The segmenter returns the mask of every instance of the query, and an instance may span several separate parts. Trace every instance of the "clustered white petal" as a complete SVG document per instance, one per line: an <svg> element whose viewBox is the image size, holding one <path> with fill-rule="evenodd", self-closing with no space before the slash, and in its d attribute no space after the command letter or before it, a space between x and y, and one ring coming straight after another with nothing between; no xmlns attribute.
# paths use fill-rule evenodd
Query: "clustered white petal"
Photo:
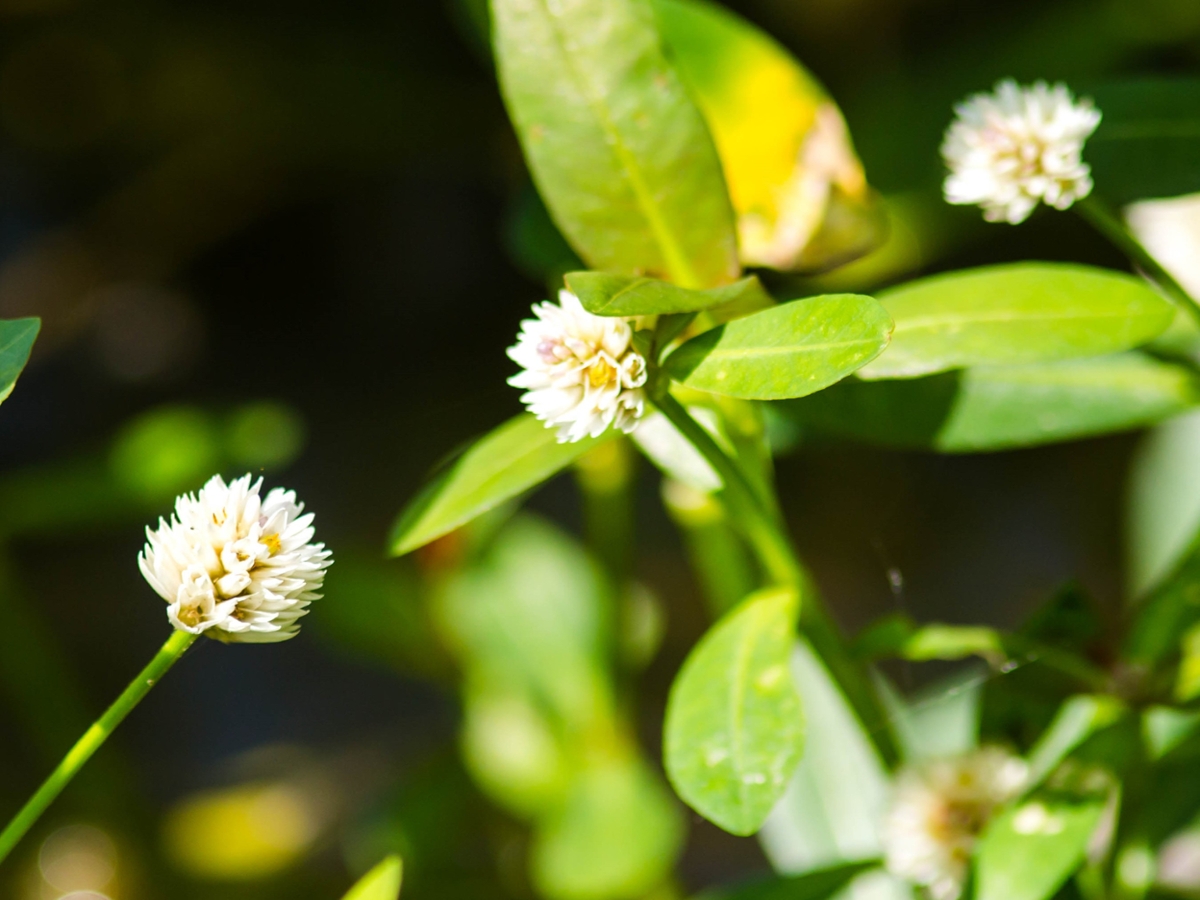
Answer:
<svg viewBox="0 0 1200 900"><path fill-rule="evenodd" d="M176 629L232 642L278 642L294 637L311 601L320 598L326 569L333 562L323 544L314 544L313 514L305 514L294 493L277 488L260 497L262 479L253 483L249 474L228 484L216 475L195 494L180 495L170 522L160 519L158 530L147 529L147 543L138 560L141 571L154 590L168 602L168 618Z"/></svg>
<svg viewBox="0 0 1200 900"><path fill-rule="evenodd" d="M887 868L894 875L926 888L933 900L958 900L965 882L972 851L980 832L999 808L1019 795L1027 777L1027 765L1018 757L999 747L985 747L967 754L933 760L904 768L897 777L895 792L882 831Z"/></svg>
<svg viewBox="0 0 1200 900"><path fill-rule="evenodd" d="M643 389L647 378L646 360L632 347L633 330L627 319L596 316L586 311L575 295L565 289L559 293L559 304L545 302L532 306L536 318L524 320L517 342L507 353L524 370L507 380L510 385L526 389L521 399L535 416L549 427L558 427L558 442L575 442L587 436L597 437L611 426L631 434L646 409Z"/></svg>
<svg viewBox="0 0 1200 900"><path fill-rule="evenodd" d="M1093 186L1089 166L1082 161L1083 144L1100 123L1101 115L1086 98L1076 102L1066 85L1041 82L1024 88L1011 80L1004 80L989 94L977 94L954 107L957 117L946 133L941 152L950 171L944 186L945 199L952 204L976 204L982 206L989 221L1024 222L1040 201L1061 210L1089 194Z"/></svg>

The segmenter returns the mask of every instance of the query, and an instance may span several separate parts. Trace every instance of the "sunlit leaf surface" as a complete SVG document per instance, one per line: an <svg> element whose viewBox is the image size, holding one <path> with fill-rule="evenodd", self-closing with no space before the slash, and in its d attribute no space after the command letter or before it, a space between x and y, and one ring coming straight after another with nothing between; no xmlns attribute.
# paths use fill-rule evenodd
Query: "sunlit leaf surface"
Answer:
<svg viewBox="0 0 1200 900"><path fill-rule="evenodd" d="M15 320L0 320L0 404L8 397L27 361L34 342L40 329L40 320L35 317Z"/></svg>

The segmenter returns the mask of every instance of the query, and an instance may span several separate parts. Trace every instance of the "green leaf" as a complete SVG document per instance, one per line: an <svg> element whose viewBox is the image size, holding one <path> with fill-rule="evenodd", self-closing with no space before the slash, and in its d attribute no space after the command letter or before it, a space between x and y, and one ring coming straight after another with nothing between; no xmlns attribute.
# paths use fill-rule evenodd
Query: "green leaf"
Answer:
<svg viewBox="0 0 1200 900"><path fill-rule="evenodd" d="M1181 702L1188 702L1200 695L1200 626L1193 625L1182 635L1181 646L1181 659L1175 686L1175 698Z"/></svg>
<svg viewBox="0 0 1200 900"><path fill-rule="evenodd" d="M1102 695L1078 695L1068 699L1059 710L1054 719L1029 753L1029 773L1027 786L1031 788L1040 784L1071 753L1097 732L1113 724L1124 715L1126 708L1122 702L1114 697Z"/></svg>
<svg viewBox="0 0 1200 900"><path fill-rule="evenodd" d="M1186 367L1159 361L1136 352L1108 357L1020 366L982 367L909 380L869 382L852 379L800 401L779 404L776 409L817 434L908 448L928 448L949 453L984 452L1058 442L1135 428L1165 419L1200 403L1200 383Z"/></svg>
<svg viewBox="0 0 1200 900"><path fill-rule="evenodd" d="M664 731L664 751L667 774L679 795L697 811L732 834L748 835L757 831L782 794L802 753L804 729L800 697L788 669L797 599L793 591L768 590L749 597L714 626L690 653L670 691Z"/></svg>
<svg viewBox="0 0 1200 900"><path fill-rule="evenodd" d="M564 275L568 289L579 298L584 308L596 315L629 317L645 315L687 313L725 304L740 302L748 295L763 292L757 277L752 276L719 288L701 291L685 289L664 281L649 278L625 276L599 272L571 272Z"/></svg>
<svg viewBox="0 0 1200 900"><path fill-rule="evenodd" d="M898 743L905 758L910 761L957 755L968 752L978 746L982 690L986 679L979 666L973 665L962 669L908 698L903 697L882 675L876 673L876 681Z"/></svg>
<svg viewBox="0 0 1200 900"><path fill-rule="evenodd" d="M14 320L0 320L0 403L7 399L27 362L34 342L39 332L41 323L39 318L25 318Z"/></svg>
<svg viewBox="0 0 1200 900"><path fill-rule="evenodd" d="M1034 798L1002 813L987 826L976 850L976 900L1044 900L1052 895L1083 862L1088 842L1099 823L1105 804L1100 798L1073 803L1065 800Z"/></svg>
<svg viewBox="0 0 1200 900"><path fill-rule="evenodd" d="M887 312L874 300L866 296L848 294L822 296L792 301L733 321L692 338L668 356L663 367L671 377L691 388L747 399L782 399L806 396L831 385L873 359L887 346L892 324Z"/></svg>
<svg viewBox="0 0 1200 900"><path fill-rule="evenodd" d="M403 555L450 532L545 481L603 441L610 438L611 434L570 443L558 443L555 431L529 414L522 414L505 423L476 442L442 471L405 509L393 527L389 540L392 555Z"/></svg>
<svg viewBox="0 0 1200 900"><path fill-rule="evenodd" d="M1200 711L1187 711L1165 706L1152 706L1145 710L1142 717L1142 736L1148 756L1153 761L1158 761L1181 745L1200 729Z"/></svg>
<svg viewBox="0 0 1200 900"><path fill-rule="evenodd" d="M1017 263L953 272L912 282L880 294L880 301L895 320L895 330L888 350L858 374L865 379L906 378L970 366L1020 364L1106 354L1141 345L1165 330L1175 316L1175 308L1142 279L1126 274L1084 266L1048 263Z"/></svg>
<svg viewBox="0 0 1200 900"><path fill-rule="evenodd" d="M1200 525L1200 414L1192 413L1161 424L1140 442L1130 467L1127 497L1126 532L1126 566L1129 598L1139 598L1154 589L1174 568L1188 549Z"/></svg>
<svg viewBox="0 0 1200 900"><path fill-rule="evenodd" d="M1142 603L1126 646L1126 652L1132 661L1149 666L1161 664L1183 651L1186 659L1190 654L1188 641L1191 628L1200 620L1200 534L1196 534L1192 539L1186 552L1171 572ZM1186 686L1191 680L1191 671L1186 666L1179 674L1181 681L1176 688L1187 692Z"/></svg>
<svg viewBox="0 0 1200 900"><path fill-rule="evenodd" d="M397 900L400 893L402 877L402 862L400 857L392 855L386 858L368 873L344 896L343 900Z"/></svg>
<svg viewBox="0 0 1200 900"><path fill-rule="evenodd" d="M886 810L890 792L889 775L858 718L825 667L806 641L799 639L791 657L792 672L811 722L819 724L808 733L804 754L785 793L759 834L764 850L777 872L797 875L844 863L873 859L882 853L877 827ZM892 897L903 896L880 889L879 894Z"/></svg>
<svg viewBox="0 0 1200 900"><path fill-rule="evenodd" d="M982 626L956 626L935 623L918 628L905 642L900 651L904 658L915 661L942 660L957 660L976 655L992 660L1003 660L1006 655L1001 636L994 629Z"/></svg>
<svg viewBox="0 0 1200 900"><path fill-rule="evenodd" d="M502 91L533 176L552 215L568 240L590 267L618 273L658 275L685 287L700 288L726 283L739 275L733 214L716 149L702 117L663 52L653 10L646 0L492 0L494 42Z"/></svg>
<svg viewBox="0 0 1200 900"><path fill-rule="evenodd" d="M533 878L540 894L552 900L606 900L610 898L646 896L668 878L682 845L684 828L680 811L657 776L638 758L595 762L577 776L561 810L537 828L532 849Z"/></svg>
<svg viewBox="0 0 1200 900"><path fill-rule="evenodd" d="M1084 158L1092 167L1097 193L1113 202L1121 204L1141 199L1171 197L1200 191L1200 167L1195 163L1200 156L1200 78L1160 78L1124 82L1102 86L1090 93L1103 117L1097 130L1085 143Z"/></svg>
<svg viewBox="0 0 1200 900"><path fill-rule="evenodd" d="M800 876L776 878L749 884L727 893L719 894L720 900L824 900L836 894L857 876L880 865L878 860L866 860L813 871Z"/></svg>

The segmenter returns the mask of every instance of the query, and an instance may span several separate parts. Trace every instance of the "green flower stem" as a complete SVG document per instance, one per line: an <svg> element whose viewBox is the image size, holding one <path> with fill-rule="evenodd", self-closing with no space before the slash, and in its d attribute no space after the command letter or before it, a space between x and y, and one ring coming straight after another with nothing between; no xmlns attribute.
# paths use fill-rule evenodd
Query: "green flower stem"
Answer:
<svg viewBox="0 0 1200 900"><path fill-rule="evenodd" d="M1101 200L1093 196L1077 202L1075 206L1081 216L1122 251L1154 282L1191 316L1196 325L1200 325L1200 303L1187 292L1161 265L1136 238L1116 213Z"/></svg>
<svg viewBox="0 0 1200 900"><path fill-rule="evenodd" d="M54 771L0 834L0 863L4 860L21 839L123 720L194 642L198 636L180 631L175 631L151 661L108 709L81 737Z"/></svg>
<svg viewBox="0 0 1200 900"><path fill-rule="evenodd" d="M832 674L886 761L893 764L898 757L887 730L879 727L888 719L862 669L850 655L836 626L824 608L811 577L794 552L780 519L759 495L739 467L668 391L664 380L661 388L653 393L653 403L705 458L721 478L724 485L724 497L769 578L777 584L793 588L800 597L799 627Z"/></svg>

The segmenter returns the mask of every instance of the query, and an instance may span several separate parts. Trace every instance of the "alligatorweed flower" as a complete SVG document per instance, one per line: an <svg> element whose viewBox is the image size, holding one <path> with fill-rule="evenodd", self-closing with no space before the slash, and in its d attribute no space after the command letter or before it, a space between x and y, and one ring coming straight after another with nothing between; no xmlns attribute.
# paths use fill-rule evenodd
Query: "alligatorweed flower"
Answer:
<svg viewBox="0 0 1200 900"><path fill-rule="evenodd" d="M1026 220L1040 201L1062 210L1089 194L1093 186L1089 166L1081 160L1084 142L1098 126L1101 116L1088 99L1075 100L1066 85L1041 82L1023 88L1013 80L1004 80L989 94L977 94L954 107L957 117L946 133L941 152L950 171L944 186L945 199L952 204L976 204L982 206L989 221L1006 221L1014 225Z"/></svg>
<svg viewBox="0 0 1200 900"><path fill-rule="evenodd" d="M262 479L254 482L249 474L228 484L216 475L195 494L179 496L171 521L160 520L158 530L147 529L147 543L138 559L141 571L154 590L168 602L168 618L177 630L214 637L227 642L278 642L294 637L311 601L320 598L326 570L332 561L323 544L314 544L313 514L305 514L294 493L277 487L261 497Z"/></svg>
<svg viewBox="0 0 1200 900"><path fill-rule="evenodd" d="M526 389L521 399L535 416L549 427L557 427L559 442L575 442L586 436L597 437L611 426L632 433L645 410L646 361L632 346L633 329L627 320L588 313L574 294L562 289L558 305L546 301L532 307L537 318L524 320L517 342L507 353L524 370L508 380L509 385Z"/></svg>
<svg viewBox="0 0 1200 900"><path fill-rule="evenodd" d="M967 875L971 854L978 836L999 807L1018 796L1028 774L1024 761L999 747L986 747L964 755L937 759L902 769L897 778L895 790L882 832L887 867L892 874L926 888L934 900L958 900Z"/></svg>

